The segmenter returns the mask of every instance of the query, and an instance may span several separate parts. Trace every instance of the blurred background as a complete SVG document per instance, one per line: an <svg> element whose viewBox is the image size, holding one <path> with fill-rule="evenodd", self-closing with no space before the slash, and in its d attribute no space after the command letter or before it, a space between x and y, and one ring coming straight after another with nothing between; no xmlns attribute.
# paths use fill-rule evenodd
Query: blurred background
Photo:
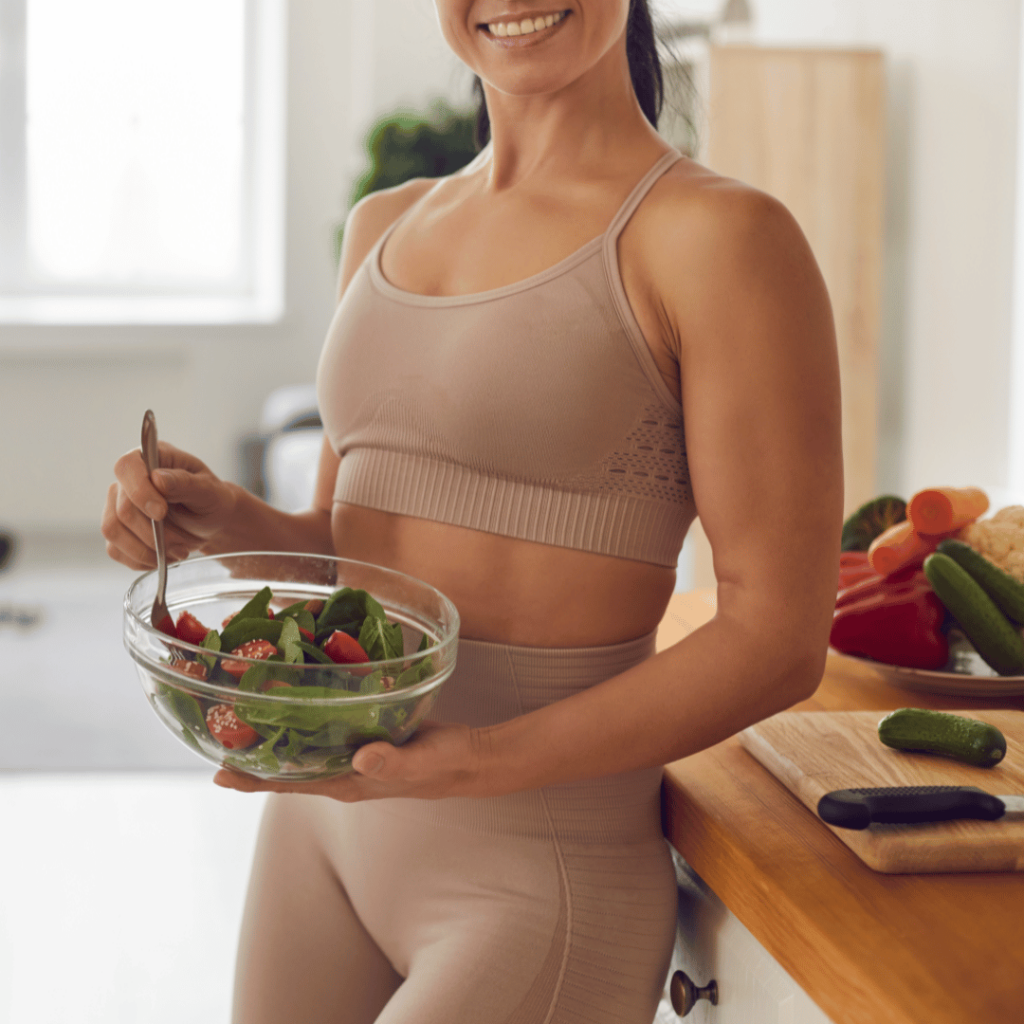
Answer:
<svg viewBox="0 0 1024 1024"><path fill-rule="evenodd" d="M307 502L320 432L311 383L334 304L338 236L354 197L416 174L443 174L469 160L470 77L441 40L431 0L185 0L170 6L125 0L0 0L0 698L8 725L0 749L0 806L9 838L0 851L0 1023L226 1020L234 940L260 801L215 790L198 761L163 729L145 703L120 637L122 596L136 574L107 561L97 526L116 457L137 445L144 410L153 408L163 437L285 508ZM1024 501L1024 126L1021 0L651 0L666 48L666 138L712 167L778 194L800 220L823 267L836 310L843 364L847 510L877 494L970 483L987 489L995 507ZM699 524L684 548L676 589L714 585ZM59 989L45 981L55 956L68 970Z"/></svg>

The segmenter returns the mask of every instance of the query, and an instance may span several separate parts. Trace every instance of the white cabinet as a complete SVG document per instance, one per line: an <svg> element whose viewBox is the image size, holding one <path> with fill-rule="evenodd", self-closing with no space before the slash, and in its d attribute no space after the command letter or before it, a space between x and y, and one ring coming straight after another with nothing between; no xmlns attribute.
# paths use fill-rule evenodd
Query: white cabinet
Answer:
<svg viewBox="0 0 1024 1024"><path fill-rule="evenodd" d="M689 1024L831 1024L830 1020L790 976L682 859L673 851L679 888L679 912L676 941L670 974L681 969L697 986L705 986L713 978L718 984L718 1002L716 1007L701 999L687 1017L681 1018L675 1013L668 998L668 984L654 1024L677 1024L684 1019Z"/></svg>

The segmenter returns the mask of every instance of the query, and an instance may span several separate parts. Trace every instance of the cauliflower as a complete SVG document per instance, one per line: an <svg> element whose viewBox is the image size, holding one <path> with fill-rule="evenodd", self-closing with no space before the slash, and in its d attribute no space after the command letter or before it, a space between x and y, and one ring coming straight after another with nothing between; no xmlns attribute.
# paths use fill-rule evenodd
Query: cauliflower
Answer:
<svg viewBox="0 0 1024 1024"><path fill-rule="evenodd" d="M976 521L962 528L958 533L958 537L1020 582L1024 584L1024 506L1014 505L1000 510L988 519Z"/></svg>

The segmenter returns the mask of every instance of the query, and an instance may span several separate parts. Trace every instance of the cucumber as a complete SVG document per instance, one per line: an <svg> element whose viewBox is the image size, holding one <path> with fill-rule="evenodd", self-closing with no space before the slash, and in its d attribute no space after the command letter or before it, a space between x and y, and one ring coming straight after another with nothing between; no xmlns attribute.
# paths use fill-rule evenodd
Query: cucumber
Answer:
<svg viewBox="0 0 1024 1024"><path fill-rule="evenodd" d="M882 743L894 749L910 752L921 752L944 756L978 767L993 767L1004 758L1007 747L1005 737L996 727L979 720L937 711L915 708L901 708L885 716L878 724L878 736Z"/></svg>
<svg viewBox="0 0 1024 1024"><path fill-rule="evenodd" d="M936 550L951 557L979 583L993 601L1008 618L1020 625L1024 625L1024 585L1003 570L962 540L947 539L940 542Z"/></svg>
<svg viewBox="0 0 1024 1024"><path fill-rule="evenodd" d="M1000 675L1016 675L1024 673L1024 638L971 575L947 554L936 552L925 558L923 569L934 591L952 615L984 661Z"/></svg>

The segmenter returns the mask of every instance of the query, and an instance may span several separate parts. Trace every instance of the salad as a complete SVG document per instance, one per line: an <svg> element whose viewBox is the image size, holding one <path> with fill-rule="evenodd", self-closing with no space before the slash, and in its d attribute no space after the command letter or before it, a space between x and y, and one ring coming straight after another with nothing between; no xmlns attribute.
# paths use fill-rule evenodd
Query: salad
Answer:
<svg viewBox="0 0 1024 1024"><path fill-rule="evenodd" d="M265 587L216 629L206 626L189 610L182 611L173 627L176 639L194 650L175 649L165 663L177 676L238 691L232 700L210 695L204 687L159 682L154 697L180 726L183 740L227 766L260 774L331 774L349 769L356 748L375 739L401 743L426 712L433 694L402 699L398 693L434 676L434 664L426 651L435 641L425 632L415 654L405 659L402 625L388 621L382 605L366 591L344 586L326 598L299 601L274 611L271 587ZM378 694L381 700L355 700L347 704L337 698L364 698Z"/></svg>

